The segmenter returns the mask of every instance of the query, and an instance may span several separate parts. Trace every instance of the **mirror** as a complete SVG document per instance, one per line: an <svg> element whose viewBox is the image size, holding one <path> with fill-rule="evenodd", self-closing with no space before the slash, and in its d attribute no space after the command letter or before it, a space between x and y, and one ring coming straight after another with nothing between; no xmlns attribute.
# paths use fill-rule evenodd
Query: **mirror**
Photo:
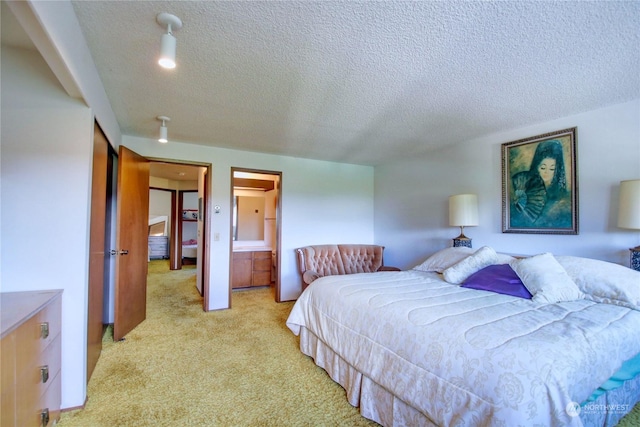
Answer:
<svg viewBox="0 0 640 427"><path fill-rule="evenodd" d="M235 189L234 194L233 219L233 241L257 241L264 240L265 208L265 199L264 192L251 190L243 190Z"/></svg>
<svg viewBox="0 0 640 427"><path fill-rule="evenodd" d="M232 228L231 233L234 249L258 246L268 248L276 247L276 214L278 202L278 195L277 182L280 176L246 171L234 170L232 178L233 192L232 202L233 206L232 213Z"/></svg>

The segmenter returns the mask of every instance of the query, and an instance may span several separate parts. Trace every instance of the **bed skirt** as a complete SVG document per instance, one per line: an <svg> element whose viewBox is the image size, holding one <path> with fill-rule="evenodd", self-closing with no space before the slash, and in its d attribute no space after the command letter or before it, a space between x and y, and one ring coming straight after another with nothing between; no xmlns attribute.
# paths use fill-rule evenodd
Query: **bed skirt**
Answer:
<svg viewBox="0 0 640 427"><path fill-rule="evenodd" d="M348 402L355 407L359 407L360 413L363 417L370 419L384 426L437 426L427 417L416 409L410 406L358 371L338 355L315 335L306 328L301 326L300 337L300 349L306 355L312 357L317 365L325 370L331 378L345 389Z"/></svg>
<svg viewBox="0 0 640 427"><path fill-rule="evenodd" d="M300 330L300 350L306 355L314 359L316 365L324 369L332 379L345 389L348 402L355 407L359 407L360 414L364 417L387 427L396 426L438 426L428 416L417 409L407 404L361 373L343 359L309 330L301 325ZM607 392L594 401L589 403L582 408L579 415L585 426L615 426L625 414L629 412L640 400L640 375L630 380L626 381L622 387Z"/></svg>
<svg viewBox="0 0 640 427"><path fill-rule="evenodd" d="M624 382L621 387L608 391L600 396L592 402L587 403L581 407L580 417L585 426L604 426L608 427L617 425L622 418L640 401L640 375Z"/></svg>

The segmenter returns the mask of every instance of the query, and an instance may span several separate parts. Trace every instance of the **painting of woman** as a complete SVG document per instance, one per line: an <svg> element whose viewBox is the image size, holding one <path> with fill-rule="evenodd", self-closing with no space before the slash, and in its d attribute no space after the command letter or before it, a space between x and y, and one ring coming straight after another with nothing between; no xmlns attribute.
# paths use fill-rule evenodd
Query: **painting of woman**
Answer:
<svg viewBox="0 0 640 427"><path fill-rule="evenodd" d="M527 142L508 148L508 168L509 174L504 177L509 179L507 192L509 205L507 231L511 229L530 230L541 232L548 230L575 230L577 235L576 215L574 209L573 181L569 172L575 169L565 158L573 156L572 143L573 139L569 137L557 137L559 138L546 139L536 143Z"/></svg>

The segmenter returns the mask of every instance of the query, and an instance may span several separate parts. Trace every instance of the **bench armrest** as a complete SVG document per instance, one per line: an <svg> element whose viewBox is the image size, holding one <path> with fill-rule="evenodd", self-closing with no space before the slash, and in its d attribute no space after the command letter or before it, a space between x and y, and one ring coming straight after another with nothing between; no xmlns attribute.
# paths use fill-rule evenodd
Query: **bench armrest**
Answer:
<svg viewBox="0 0 640 427"><path fill-rule="evenodd" d="M308 270L303 273L303 280L306 285L308 285L312 283L312 282L320 277L323 277L318 273L312 270Z"/></svg>

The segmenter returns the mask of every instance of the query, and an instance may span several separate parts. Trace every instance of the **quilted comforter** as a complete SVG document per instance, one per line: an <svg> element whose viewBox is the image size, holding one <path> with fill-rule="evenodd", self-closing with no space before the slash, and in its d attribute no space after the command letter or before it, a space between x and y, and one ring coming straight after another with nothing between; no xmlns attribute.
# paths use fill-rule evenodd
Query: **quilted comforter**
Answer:
<svg viewBox="0 0 640 427"><path fill-rule="evenodd" d="M440 274L412 270L322 277L306 289L295 304L286 324L297 336L304 326L353 367L438 425L542 425L549 426L582 425L581 421L571 409L584 400L619 368L624 361L640 353L640 312L625 307L582 300L550 304L456 286L443 281Z"/></svg>

